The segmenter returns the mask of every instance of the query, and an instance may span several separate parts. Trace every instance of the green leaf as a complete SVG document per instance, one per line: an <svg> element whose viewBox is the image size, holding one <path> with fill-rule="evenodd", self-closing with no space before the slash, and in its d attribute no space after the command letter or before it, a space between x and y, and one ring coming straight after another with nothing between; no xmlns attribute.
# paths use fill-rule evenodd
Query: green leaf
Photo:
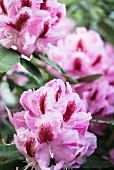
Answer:
<svg viewBox="0 0 114 170"><path fill-rule="evenodd" d="M26 60L22 58L20 60L21 65L29 72L32 77L34 77L35 81L36 79L38 83L40 83L44 80L43 79L42 75L39 69L33 64L29 61Z"/></svg>
<svg viewBox="0 0 114 170"><path fill-rule="evenodd" d="M0 72L5 72L11 69L17 64L18 64L19 61L19 57L22 55L16 51L12 49L7 49L1 46L0 47Z"/></svg>
<svg viewBox="0 0 114 170"><path fill-rule="evenodd" d="M14 81L8 78L7 79L7 80L10 90L13 91L15 87L15 85Z"/></svg>
<svg viewBox="0 0 114 170"><path fill-rule="evenodd" d="M57 64L49 59L48 57L40 55L41 54L35 53L34 52L33 56L43 61L47 64L49 65L59 72L60 74L65 73L61 67Z"/></svg>
<svg viewBox="0 0 114 170"><path fill-rule="evenodd" d="M43 61L47 64L51 66L52 67L66 78L68 82L73 83L78 83L78 81L69 76L58 64L52 61L47 57L40 55L36 53L32 54L35 55L33 56Z"/></svg>
<svg viewBox="0 0 114 170"><path fill-rule="evenodd" d="M102 77L104 75L100 74L91 74L93 75L89 75L82 77L78 78L77 80L79 83L84 82L93 82L93 81L98 79Z"/></svg>
<svg viewBox="0 0 114 170"><path fill-rule="evenodd" d="M92 168L90 169L95 168L101 169L102 168L107 168L111 167L111 163L106 160L105 160L100 157L93 155L89 157L88 156L86 163L81 166L83 168L87 169Z"/></svg>
<svg viewBox="0 0 114 170"><path fill-rule="evenodd" d="M74 83L72 84L80 83L75 79L74 79L67 74L63 74L69 83Z"/></svg>
<svg viewBox="0 0 114 170"><path fill-rule="evenodd" d="M19 167L19 169L25 166L25 163L20 160L7 160L7 161L0 163L0 170L6 170L11 169L12 170L16 170L16 167Z"/></svg>
<svg viewBox="0 0 114 170"><path fill-rule="evenodd" d="M19 158L20 157L21 159L22 156L19 152L14 144L7 144L9 145L5 144L0 144L0 157L3 158Z"/></svg>

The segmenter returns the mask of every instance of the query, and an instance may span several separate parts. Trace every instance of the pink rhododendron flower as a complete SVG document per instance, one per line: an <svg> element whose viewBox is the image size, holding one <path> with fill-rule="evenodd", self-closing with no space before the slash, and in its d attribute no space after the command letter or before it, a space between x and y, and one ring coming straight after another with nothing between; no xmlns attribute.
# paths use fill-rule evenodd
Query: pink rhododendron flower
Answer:
<svg viewBox="0 0 114 170"><path fill-rule="evenodd" d="M61 31L62 25L62 20L64 19L65 15L65 5L63 4L58 3L57 0L9 0L1 0L0 3L0 10L2 11L0 14L0 45L1 45L7 48L11 48L12 44L16 46L18 51L23 54L29 56L35 51L41 53L45 53L48 47L48 43L50 43L55 44L57 40L59 40L63 35L63 31Z"/></svg>
<svg viewBox="0 0 114 170"><path fill-rule="evenodd" d="M114 48L113 46L109 44L105 44L98 33L94 31L90 30L88 30L85 28L77 28L75 33L70 33L63 39L59 41L58 42L57 46L55 46L51 45L49 50L48 53L49 58L59 64L68 74L74 78L78 78L82 76L86 76L86 75L102 73L104 78L100 79L97 81L90 83L85 83L77 84L73 86L74 89L80 96L84 101L86 105L88 112L89 110L92 114L93 118L98 119L105 120L109 120L113 119L112 116L114 112L114 57ZM104 126L102 126L99 131L95 128L98 126L99 128L99 125L92 125L94 132L101 134L103 134Z"/></svg>
<svg viewBox="0 0 114 170"><path fill-rule="evenodd" d="M14 142L21 153L25 156L28 163L28 166L35 167L36 170L42 169L43 170L57 170L64 169L69 167L74 168L79 168L85 161L86 156L90 156L94 151L96 147L96 139L95 135L87 131L91 117L91 114L86 112L85 106L83 102L80 98L77 93L72 92L72 89L69 83L64 84L63 81L58 79L59 80L53 80L49 82L44 86L35 91L29 90L23 93L21 97L20 102L24 109L24 111L15 113L13 117L8 109L9 118L15 129L17 133L14 137ZM54 161L53 165L50 164L50 160Z"/></svg>
<svg viewBox="0 0 114 170"><path fill-rule="evenodd" d="M107 80L103 78L100 79L95 81L91 83L83 83L77 86L77 84L75 90L80 96L84 101L86 105L87 111L91 112L94 119L98 119L105 120L109 121L113 119L112 114L113 112L114 114L114 90L113 86L111 86ZM90 129L93 130L91 131L100 135L103 135L103 133L105 129L106 125L102 125L102 126L97 124L93 124L91 123Z"/></svg>
<svg viewBox="0 0 114 170"><path fill-rule="evenodd" d="M104 48L104 44L101 38L97 32L90 30L88 31L84 28L77 28L75 33L68 34L65 38L59 41L58 42L57 46L51 46L48 52L48 55L50 59L58 63L67 73L76 78L76 77L83 76L89 74L103 73L104 63L104 57L105 53Z"/></svg>

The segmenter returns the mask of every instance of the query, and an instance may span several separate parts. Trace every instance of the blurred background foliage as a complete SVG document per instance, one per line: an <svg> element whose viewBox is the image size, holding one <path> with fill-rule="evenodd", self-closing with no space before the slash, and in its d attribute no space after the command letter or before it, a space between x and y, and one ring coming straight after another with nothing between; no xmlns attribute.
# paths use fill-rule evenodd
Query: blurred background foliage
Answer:
<svg viewBox="0 0 114 170"><path fill-rule="evenodd" d="M66 4L67 8L67 16L74 19L76 22L76 27L80 26L84 26L89 29L92 29L98 32L99 32L102 37L104 41L109 42L113 44L114 44L114 0L58 0L61 2Z"/></svg>

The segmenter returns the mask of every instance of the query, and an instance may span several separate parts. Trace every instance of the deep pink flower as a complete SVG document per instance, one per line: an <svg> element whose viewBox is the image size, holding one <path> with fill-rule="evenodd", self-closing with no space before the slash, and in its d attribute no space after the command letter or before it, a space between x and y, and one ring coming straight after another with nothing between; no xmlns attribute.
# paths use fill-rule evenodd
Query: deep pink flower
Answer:
<svg viewBox="0 0 114 170"><path fill-rule="evenodd" d="M85 162L85 158L93 153L96 146L96 137L92 134L87 131L89 125L89 121L91 118L91 114L86 112L86 109L84 104L81 100L78 94L72 92L72 89L69 83L64 84L61 80L52 80L46 84L46 85L35 91L29 90L23 93L20 100L21 104L24 108L24 111L15 113L13 117L8 109L9 118L11 122L14 126L17 133L14 137L14 142L21 153L25 156L29 166L35 167L35 169L39 168L43 170L60 170L62 167L65 168L69 166L72 167L78 167ZM55 162L55 164L51 166L50 163L50 159L53 159Z"/></svg>
<svg viewBox="0 0 114 170"><path fill-rule="evenodd" d="M30 56L34 51L42 53L45 53L48 48L48 43L50 43L55 44L57 40L59 40L63 35L63 31L61 31L62 25L62 20L64 19L65 15L65 5L63 4L58 3L57 0L31 0L16 0L18 1L12 0L11 1L5 0L1 0L0 7L1 11L2 11L0 15L0 44L5 47L10 49L12 45L15 45L20 53Z"/></svg>

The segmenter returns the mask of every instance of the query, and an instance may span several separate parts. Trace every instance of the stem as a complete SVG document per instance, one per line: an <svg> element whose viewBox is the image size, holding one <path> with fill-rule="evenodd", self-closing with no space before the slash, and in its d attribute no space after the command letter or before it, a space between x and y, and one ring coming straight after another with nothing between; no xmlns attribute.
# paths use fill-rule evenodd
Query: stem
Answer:
<svg viewBox="0 0 114 170"><path fill-rule="evenodd" d="M105 120L100 120L92 119L90 122L97 124L105 124L109 125L114 126L114 120L113 122L103 121Z"/></svg>

